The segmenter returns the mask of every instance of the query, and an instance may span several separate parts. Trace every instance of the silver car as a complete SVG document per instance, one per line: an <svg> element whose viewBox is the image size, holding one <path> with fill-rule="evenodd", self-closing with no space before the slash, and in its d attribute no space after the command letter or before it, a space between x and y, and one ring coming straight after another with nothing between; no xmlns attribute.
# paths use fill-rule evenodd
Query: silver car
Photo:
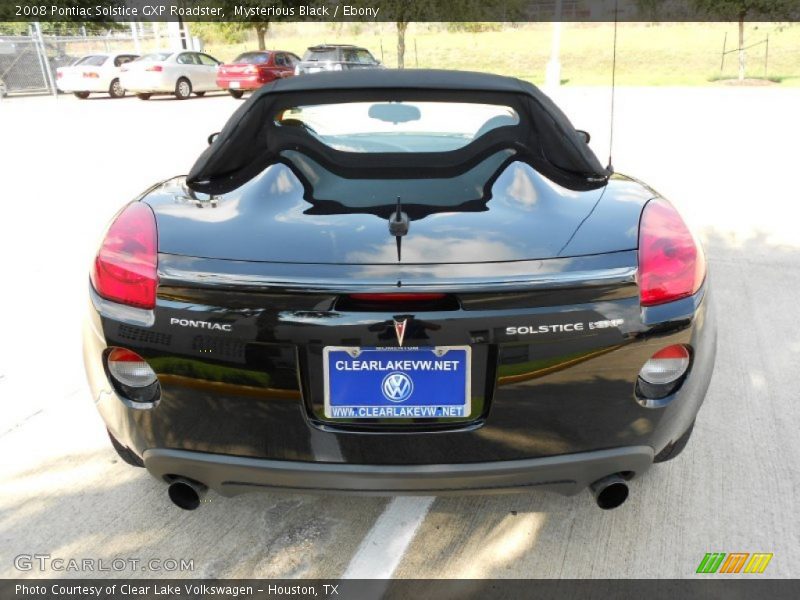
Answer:
<svg viewBox="0 0 800 600"><path fill-rule="evenodd" d="M370 68L385 68L366 48L350 45L343 45L325 44L308 48L301 62L295 66L295 75L329 71L339 71Z"/></svg>
<svg viewBox="0 0 800 600"><path fill-rule="evenodd" d="M207 54L194 51L160 51L147 54L123 67L120 80L124 89L136 94L138 98L146 100L155 94L172 94L179 99L186 99L193 93L198 96L203 96L206 92L220 89L216 81L219 61Z"/></svg>

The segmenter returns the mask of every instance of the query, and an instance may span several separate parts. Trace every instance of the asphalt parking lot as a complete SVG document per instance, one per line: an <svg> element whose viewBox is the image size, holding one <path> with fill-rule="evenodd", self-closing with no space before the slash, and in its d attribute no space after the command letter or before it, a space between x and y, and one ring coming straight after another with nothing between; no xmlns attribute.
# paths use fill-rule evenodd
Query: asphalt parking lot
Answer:
<svg viewBox="0 0 800 600"><path fill-rule="evenodd" d="M125 466L111 449L83 379L80 339L89 264L105 225L120 206L160 179L186 172L213 133L241 103L223 94L183 101L60 97L11 98L0 101L0 216L0 508L0 577L56 576L287 577L513 577L690 578L706 552L772 552L774 556L764 577L800 577L800 481L798 297L800 293L800 193L797 186L800 89L722 88L700 89L618 89L614 162L616 169L645 180L674 202L706 243L719 331L716 371L690 445L676 461L656 466L632 484L630 500L615 511L599 511L587 492L568 498L542 492L506 496L386 499L257 494L226 499L211 494L198 512L182 512L167 500L166 487L142 471ZM137 569L88 573L15 569L14 557L22 554L111 560L116 557L193 560L194 570L154 573ZM589 130L601 161L608 155L608 89L562 89L555 96L578 128Z"/></svg>

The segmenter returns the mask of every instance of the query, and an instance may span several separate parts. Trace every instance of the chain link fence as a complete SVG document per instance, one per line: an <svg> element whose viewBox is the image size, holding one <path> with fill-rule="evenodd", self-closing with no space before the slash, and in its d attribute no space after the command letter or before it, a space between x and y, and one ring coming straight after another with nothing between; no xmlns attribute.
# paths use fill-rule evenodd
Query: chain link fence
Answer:
<svg viewBox="0 0 800 600"><path fill-rule="evenodd" d="M5 35L0 31L0 97L15 94L56 94L56 68L70 65L83 56L94 53L129 52L139 54L174 46L175 41L167 36L165 32L148 24L146 29L138 24L134 28L101 34L78 31L69 35L53 35L43 34L36 24L30 24L27 34Z"/></svg>

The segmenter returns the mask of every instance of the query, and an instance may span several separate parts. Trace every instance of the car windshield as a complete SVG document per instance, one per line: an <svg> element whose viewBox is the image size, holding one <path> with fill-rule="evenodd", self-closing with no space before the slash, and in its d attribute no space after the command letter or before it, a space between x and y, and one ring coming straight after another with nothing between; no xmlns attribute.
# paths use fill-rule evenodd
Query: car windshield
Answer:
<svg viewBox="0 0 800 600"><path fill-rule="evenodd" d="M172 53L168 52L158 52L156 53L152 53L146 54L142 56L137 60L142 62L147 61L154 62L158 62L166 60L170 57Z"/></svg>
<svg viewBox="0 0 800 600"><path fill-rule="evenodd" d="M338 60L336 48L329 48L327 49L311 49L307 50L303 57L303 61L334 61Z"/></svg>
<svg viewBox="0 0 800 600"><path fill-rule="evenodd" d="M463 147L485 134L500 127L518 125L519 117L515 110L508 106L488 104L449 102L407 102L382 103L362 102L300 106L281 111L276 120L277 125L300 127L331 148L342 151L366 153L418 153L452 151Z"/></svg>
<svg viewBox="0 0 800 600"><path fill-rule="evenodd" d="M108 57L104 55L91 55L83 57L76 62L75 66L81 65L82 66L101 66L104 64Z"/></svg>
<svg viewBox="0 0 800 600"><path fill-rule="evenodd" d="M263 64L268 62L270 54L263 52L246 52L248 53L243 53L234 59L233 63L256 64Z"/></svg>

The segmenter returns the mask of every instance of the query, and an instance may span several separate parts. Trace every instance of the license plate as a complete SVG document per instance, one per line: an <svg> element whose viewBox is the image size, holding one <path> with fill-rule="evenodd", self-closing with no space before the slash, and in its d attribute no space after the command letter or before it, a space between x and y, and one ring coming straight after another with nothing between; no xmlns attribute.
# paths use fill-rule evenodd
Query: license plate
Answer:
<svg viewBox="0 0 800 600"><path fill-rule="evenodd" d="M470 416L471 404L471 348L467 345L411 348L325 347L323 353L324 399L325 418L374 419L464 418Z"/></svg>
<svg viewBox="0 0 800 600"><path fill-rule="evenodd" d="M236 89L240 88L240 82L238 81L233 81L229 82L229 88L232 89Z"/></svg>

